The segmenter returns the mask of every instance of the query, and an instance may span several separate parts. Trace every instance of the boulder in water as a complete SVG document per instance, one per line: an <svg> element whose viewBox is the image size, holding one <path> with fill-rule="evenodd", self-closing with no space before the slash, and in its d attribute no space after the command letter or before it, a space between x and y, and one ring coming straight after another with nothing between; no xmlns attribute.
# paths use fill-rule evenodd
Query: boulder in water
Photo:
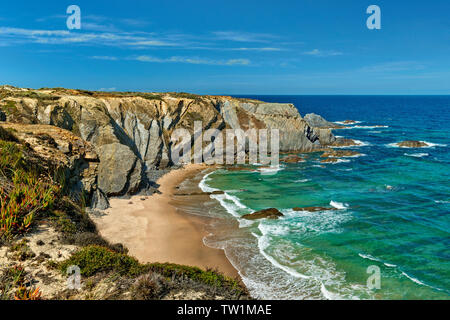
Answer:
<svg viewBox="0 0 450 320"><path fill-rule="evenodd" d="M296 155L289 155L281 160L282 162L289 163L294 163L305 162L305 160L303 158Z"/></svg>
<svg viewBox="0 0 450 320"><path fill-rule="evenodd" d="M332 146L338 147L351 146L357 146L358 144L355 140L351 139L339 138L330 145Z"/></svg>
<svg viewBox="0 0 450 320"><path fill-rule="evenodd" d="M334 158L347 157L351 157L361 155L359 152L350 150L340 150L328 149L330 150L326 150L321 156L323 158L330 158L330 157Z"/></svg>
<svg viewBox="0 0 450 320"><path fill-rule="evenodd" d="M415 148L420 148L429 146L424 142L420 141L402 141L404 142L400 142L396 144L400 147Z"/></svg>
<svg viewBox="0 0 450 320"><path fill-rule="evenodd" d="M337 158L326 158L320 161L322 163L335 163L339 161L339 159Z"/></svg>
<svg viewBox="0 0 450 320"><path fill-rule="evenodd" d="M284 216L278 209L274 208L268 208L270 209L266 209L254 212L253 213L242 216L242 218L249 220L254 220L266 218L269 219L277 219L280 217Z"/></svg>

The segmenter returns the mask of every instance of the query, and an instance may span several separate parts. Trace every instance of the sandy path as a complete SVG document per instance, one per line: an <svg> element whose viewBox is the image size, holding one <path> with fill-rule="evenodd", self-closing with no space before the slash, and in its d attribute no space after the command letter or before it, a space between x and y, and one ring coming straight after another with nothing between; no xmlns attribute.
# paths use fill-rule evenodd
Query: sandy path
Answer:
<svg viewBox="0 0 450 320"><path fill-rule="evenodd" d="M115 199L110 200L111 208L107 209L104 216L93 218L102 236L112 243L123 243L129 250L129 254L144 262L168 262L193 266L217 268L226 275L233 277L238 277L238 273L227 259L223 251L207 247L203 243L205 219L181 212L170 204L171 196L174 192L176 187L185 179L192 176L205 169L205 165L191 164L182 169L172 171L160 178L157 182L160 186L161 194L155 194L142 201L143 196L135 196L131 200Z"/></svg>

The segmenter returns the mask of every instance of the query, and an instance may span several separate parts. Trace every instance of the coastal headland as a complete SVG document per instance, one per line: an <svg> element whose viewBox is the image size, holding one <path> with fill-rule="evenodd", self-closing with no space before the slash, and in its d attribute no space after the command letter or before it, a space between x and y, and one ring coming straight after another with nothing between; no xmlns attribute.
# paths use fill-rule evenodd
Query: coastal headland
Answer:
<svg viewBox="0 0 450 320"><path fill-rule="evenodd" d="M171 157L174 144L170 134L177 129L184 129L193 134L194 122L202 122L202 130L214 129L221 131L228 129L279 129L279 153L305 153L330 151L329 147L353 142L337 140L332 131L337 126L314 114L302 116L293 104L266 103L261 101L223 96L203 96L181 93L101 92L58 88L30 89L2 86L0 90L0 126L7 144L17 144L26 149L26 158L37 158L39 163L49 163L45 167L49 175L55 175L51 168L61 168L58 186L63 186L64 198L76 205L78 215L68 215L65 211L68 203L61 203L55 218L35 217L42 227L60 240L59 231L69 246L62 242L59 251L67 254L54 258L61 263L66 259L79 259L82 254L90 255L99 250L96 245L107 246L119 255L126 251L144 265L142 270L151 269L177 275L180 267L171 264L195 266L207 271L215 268L230 278L237 278L238 274L221 250L207 247L203 242L208 219L188 214L175 207L171 200L177 186L185 180L207 169L205 164L178 166ZM33 220L24 227L34 242ZM6 177L4 185L14 189L14 177ZM236 284L223 279L224 289ZM243 292L232 289L232 296L242 296ZM285 160L298 162L303 160L296 156ZM201 297L212 297L206 288ZM61 292L46 288L57 295ZM169 263L162 267L154 263ZM114 296L124 298L124 292ZM104 270L114 271L111 266ZM95 246L84 246L86 242ZM103 256L110 253L101 251ZM195 277L196 281L204 276ZM83 227L78 226L83 220Z"/></svg>

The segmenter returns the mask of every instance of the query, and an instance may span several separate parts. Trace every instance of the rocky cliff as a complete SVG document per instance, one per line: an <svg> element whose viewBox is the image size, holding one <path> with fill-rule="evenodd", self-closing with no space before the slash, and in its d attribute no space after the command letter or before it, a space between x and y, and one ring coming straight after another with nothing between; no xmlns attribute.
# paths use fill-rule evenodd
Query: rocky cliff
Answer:
<svg viewBox="0 0 450 320"><path fill-rule="evenodd" d="M42 89L38 90L22 89L4 85L0 89L0 121L9 123L49 125L70 131L75 136L92 147L88 156L84 154L80 157L88 164L85 169L91 171L86 181L84 172L77 172L82 178L83 184L94 200L93 205L103 207L107 205L106 200L99 201L99 197L132 194L152 183L149 174L156 169L162 169L172 166L170 136L175 129L184 128L193 134L195 121L201 121L204 130L211 128L222 130L228 128L246 130L250 128L280 129L280 152L311 152L335 140L331 130L313 127L303 119L293 104L264 103L260 101L220 96L201 96L182 93L142 93L120 92L111 93L64 89ZM64 141L60 138L60 144L56 144L59 152L68 154L75 146L75 140Z"/></svg>

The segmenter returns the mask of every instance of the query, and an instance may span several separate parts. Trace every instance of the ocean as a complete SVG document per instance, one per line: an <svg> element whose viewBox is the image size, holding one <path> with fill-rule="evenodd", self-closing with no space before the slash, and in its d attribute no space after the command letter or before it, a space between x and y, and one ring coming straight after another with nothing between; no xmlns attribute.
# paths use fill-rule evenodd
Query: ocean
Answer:
<svg viewBox="0 0 450 320"><path fill-rule="evenodd" d="M224 249L229 260L238 269L245 284L255 298L268 299L450 299L450 96L243 96L268 102L293 103L302 115L313 112L334 123L349 120L358 121L344 129L333 131L336 136L359 140L359 146L347 148L362 153L359 157L344 158L338 163L320 163L319 154L307 154L303 163L281 163L279 168L270 176L256 166L250 166L248 171L229 171L221 169L209 172L184 183L187 189L197 185L204 191L223 190L225 194L215 194L201 204L192 203L184 207L188 212L217 218L208 228L209 235L204 239L205 245ZM278 208L285 216L277 220L248 221L240 218L244 214L267 208ZM427 141L428 148L397 148L394 143L405 140ZM293 211L292 207L329 206L339 209L317 212ZM379 281L377 286L370 285L375 279Z"/></svg>

